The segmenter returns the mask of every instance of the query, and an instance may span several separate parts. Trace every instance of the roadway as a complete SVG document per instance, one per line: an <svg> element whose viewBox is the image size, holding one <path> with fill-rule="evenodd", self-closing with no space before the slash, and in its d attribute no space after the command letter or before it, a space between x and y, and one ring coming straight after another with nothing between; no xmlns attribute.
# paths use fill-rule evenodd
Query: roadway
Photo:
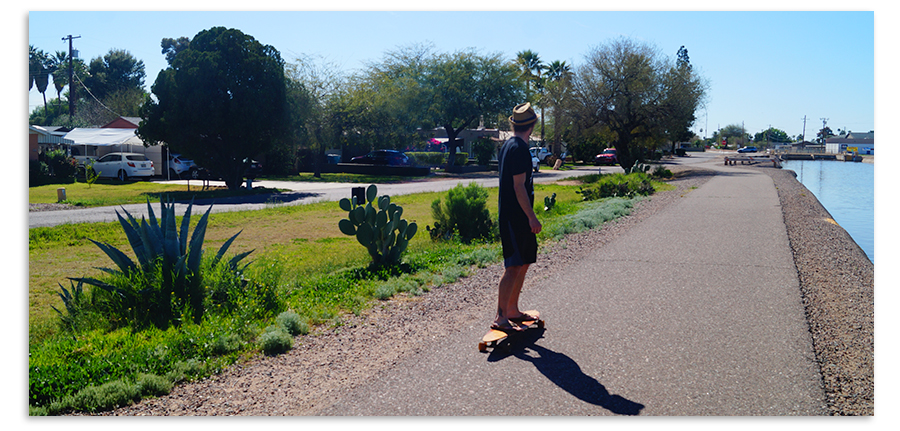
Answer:
<svg viewBox="0 0 900 431"><path fill-rule="evenodd" d="M212 213L231 211L257 210L279 205L296 205L327 201L337 201L345 197L350 197L352 187L368 186L364 184L270 181L264 180L253 181L253 187L262 187L284 190L280 193L196 201L191 214L202 214L209 206L213 205ZM29 212L28 218L29 228L54 226L69 223L112 222L117 221L116 211L126 210L138 219L142 216L148 216L147 204L128 204L130 205L50 211ZM438 192L450 190L458 184L465 184L475 182L485 187L498 187L498 179L496 174L479 178L415 180L411 182L391 184L377 184L379 195L395 196L423 192ZM555 171L543 166L541 170L534 174L534 182L539 183L547 183L570 177L584 175L598 172L598 167L585 167L572 170ZM187 207L187 203L176 203L176 214L183 215ZM189 184L185 179L173 181L157 181L162 184ZM621 167L602 167L603 172L621 172ZM211 186L224 186L224 182L210 181ZM194 187L199 187L201 183L197 180L189 182ZM151 204L155 204L154 211L158 212L159 202L151 200Z"/></svg>

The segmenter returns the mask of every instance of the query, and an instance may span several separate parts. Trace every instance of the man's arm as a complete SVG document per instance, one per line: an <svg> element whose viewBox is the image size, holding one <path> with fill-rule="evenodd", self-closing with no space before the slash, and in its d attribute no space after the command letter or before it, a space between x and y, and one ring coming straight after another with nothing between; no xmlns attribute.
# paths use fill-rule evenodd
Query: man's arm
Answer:
<svg viewBox="0 0 900 431"><path fill-rule="evenodd" d="M513 176L513 185L515 194L518 202L529 220L529 225L532 233L537 234L541 231L542 227L534 212L532 203L525 186L526 173L524 173Z"/></svg>

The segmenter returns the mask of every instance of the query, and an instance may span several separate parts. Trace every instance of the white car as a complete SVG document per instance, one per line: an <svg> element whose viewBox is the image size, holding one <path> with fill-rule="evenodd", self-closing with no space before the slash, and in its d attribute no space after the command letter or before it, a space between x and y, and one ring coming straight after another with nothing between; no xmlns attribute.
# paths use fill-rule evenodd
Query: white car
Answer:
<svg viewBox="0 0 900 431"><path fill-rule="evenodd" d="M170 179L180 179L187 172L189 176L194 177L193 172L197 170L198 168L195 163L191 160L186 159L179 154L169 153L169 173Z"/></svg>
<svg viewBox="0 0 900 431"><path fill-rule="evenodd" d="M546 148L540 147L533 147L529 149L532 155L532 156L537 158L540 162L545 163L547 158L554 154Z"/></svg>
<svg viewBox="0 0 900 431"><path fill-rule="evenodd" d="M108 153L94 162L93 168L99 177L112 177L124 181L131 177L151 177L154 173L154 169L153 162L147 158L144 154L134 153Z"/></svg>

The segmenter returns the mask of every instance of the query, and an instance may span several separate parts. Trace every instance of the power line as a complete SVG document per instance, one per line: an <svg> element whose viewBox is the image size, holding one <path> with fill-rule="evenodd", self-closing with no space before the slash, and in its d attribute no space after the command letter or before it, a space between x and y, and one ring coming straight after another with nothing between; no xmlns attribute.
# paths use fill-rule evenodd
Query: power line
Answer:
<svg viewBox="0 0 900 431"><path fill-rule="evenodd" d="M122 115L117 113L110 108L103 104L99 99L95 97L89 89L81 80L76 74L75 77L79 83L91 97L94 100L101 106L108 111L118 117Z"/></svg>

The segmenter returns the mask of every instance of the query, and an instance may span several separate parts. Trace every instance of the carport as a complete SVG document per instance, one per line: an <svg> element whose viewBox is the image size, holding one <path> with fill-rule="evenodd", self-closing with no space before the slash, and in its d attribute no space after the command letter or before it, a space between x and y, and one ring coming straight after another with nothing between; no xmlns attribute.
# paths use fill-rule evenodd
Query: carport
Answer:
<svg viewBox="0 0 900 431"><path fill-rule="evenodd" d="M63 137L74 142L72 146L78 154L76 158L81 164L87 159L96 159L108 153L115 152L131 152L143 154L154 162L154 175L161 175L163 165L162 160L162 151L160 146L145 147L143 142L135 133L135 129L103 128L75 128Z"/></svg>

